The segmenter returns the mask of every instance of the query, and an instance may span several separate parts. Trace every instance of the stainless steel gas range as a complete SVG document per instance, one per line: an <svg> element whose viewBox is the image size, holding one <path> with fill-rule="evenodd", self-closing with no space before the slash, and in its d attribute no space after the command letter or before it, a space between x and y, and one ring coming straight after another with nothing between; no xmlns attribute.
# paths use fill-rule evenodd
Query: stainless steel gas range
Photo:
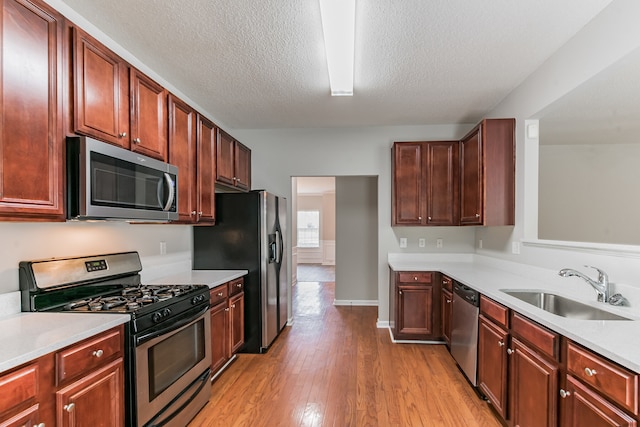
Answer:
<svg viewBox="0 0 640 427"><path fill-rule="evenodd" d="M125 328L125 390L126 426L185 426L208 401L210 394L211 339L209 311L209 288L205 285L160 285L146 286L140 283L141 262L137 251L96 256L26 261L19 264L22 311L54 311L114 313L128 313L131 317Z"/></svg>

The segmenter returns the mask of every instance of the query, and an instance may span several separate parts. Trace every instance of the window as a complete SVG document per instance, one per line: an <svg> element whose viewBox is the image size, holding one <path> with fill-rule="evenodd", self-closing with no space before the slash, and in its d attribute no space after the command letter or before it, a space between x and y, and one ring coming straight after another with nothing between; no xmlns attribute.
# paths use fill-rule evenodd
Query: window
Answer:
<svg viewBox="0 0 640 427"><path fill-rule="evenodd" d="M307 248L318 248L320 244L319 223L320 213L317 209L313 211L298 211L297 214L298 247Z"/></svg>

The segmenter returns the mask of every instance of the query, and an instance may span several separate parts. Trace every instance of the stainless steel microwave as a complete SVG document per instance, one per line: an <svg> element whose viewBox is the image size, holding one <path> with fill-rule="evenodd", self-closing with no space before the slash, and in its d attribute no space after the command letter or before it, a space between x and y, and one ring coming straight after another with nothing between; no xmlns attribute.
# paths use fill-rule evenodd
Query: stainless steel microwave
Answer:
<svg viewBox="0 0 640 427"><path fill-rule="evenodd" d="M177 194L178 168L167 163L109 144L87 137L68 137L66 146L67 192L67 218L78 220L102 219L107 220L135 220L166 221L178 219L177 206Z"/></svg>

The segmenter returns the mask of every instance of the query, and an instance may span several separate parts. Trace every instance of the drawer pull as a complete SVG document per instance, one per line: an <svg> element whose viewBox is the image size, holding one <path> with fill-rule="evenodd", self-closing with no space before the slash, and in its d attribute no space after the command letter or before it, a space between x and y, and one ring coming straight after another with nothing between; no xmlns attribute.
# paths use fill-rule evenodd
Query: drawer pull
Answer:
<svg viewBox="0 0 640 427"><path fill-rule="evenodd" d="M562 389L560 389L559 393L562 398L566 398L570 396L572 394L568 391L566 391Z"/></svg>
<svg viewBox="0 0 640 427"><path fill-rule="evenodd" d="M98 358L102 357L104 353L102 349L100 349L98 350L93 352L92 355Z"/></svg>
<svg viewBox="0 0 640 427"><path fill-rule="evenodd" d="M452 300L448 299L446 301L447 304L451 303L451 301Z"/></svg>
<svg viewBox="0 0 640 427"><path fill-rule="evenodd" d="M73 411L75 407L75 405L74 403L70 403L68 404L63 406L63 410L64 410L69 413Z"/></svg>
<svg viewBox="0 0 640 427"><path fill-rule="evenodd" d="M243 287L242 286L242 285L243 284L239 283L235 285L239 288Z"/></svg>
<svg viewBox="0 0 640 427"><path fill-rule="evenodd" d="M514 352L514 350L513 350L509 348L508 350L507 348L507 353L508 355L512 355Z"/></svg>
<svg viewBox="0 0 640 427"><path fill-rule="evenodd" d="M45 423L38 423L40 424L36 424L35 427L45 427Z"/></svg>
<svg viewBox="0 0 640 427"><path fill-rule="evenodd" d="M414 276L414 281L417 281L418 279L418 277L416 276Z"/></svg>
<svg viewBox="0 0 640 427"><path fill-rule="evenodd" d="M505 345L503 341L502 340L498 341L498 343L499 347L503 347Z"/></svg>
<svg viewBox="0 0 640 427"><path fill-rule="evenodd" d="M596 375L597 373L595 369L585 368L585 374L590 377L592 377Z"/></svg>
<svg viewBox="0 0 640 427"><path fill-rule="evenodd" d="M217 292L217 296L222 297L224 295L223 292L219 292L218 294Z"/></svg>

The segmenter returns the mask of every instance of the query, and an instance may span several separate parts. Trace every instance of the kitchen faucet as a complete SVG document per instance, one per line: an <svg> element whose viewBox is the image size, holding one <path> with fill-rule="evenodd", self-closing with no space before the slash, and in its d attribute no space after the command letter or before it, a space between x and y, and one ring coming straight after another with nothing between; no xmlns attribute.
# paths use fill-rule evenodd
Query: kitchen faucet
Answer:
<svg viewBox="0 0 640 427"><path fill-rule="evenodd" d="M598 280L596 281L576 270L564 268L559 271L558 274L563 277L577 276L583 279L595 289L597 293L597 300L600 302L609 302L610 294L610 289L608 275L602 270L598 268L586 265L584 267L593 268L598 271Z"/></svg>

